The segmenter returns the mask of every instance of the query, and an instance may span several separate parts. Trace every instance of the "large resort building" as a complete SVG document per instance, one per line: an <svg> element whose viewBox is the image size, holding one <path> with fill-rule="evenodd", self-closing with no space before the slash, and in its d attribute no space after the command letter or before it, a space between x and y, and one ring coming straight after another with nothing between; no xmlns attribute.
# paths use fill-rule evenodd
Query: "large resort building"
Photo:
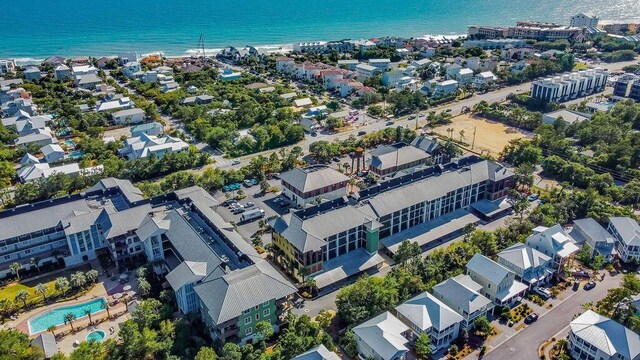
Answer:
<svg viewBox="0 0 640 360"><path fill-rule="evenodd" d="M232 225L224 221L213 209L219 204L202 188L194 187L147 199L129 181L107 178L82 193L62 198L45 201L0 212L0 276L10 275L9 264L17 262L27 269L34 267L71 267L98 259L126 267L133 263L146 261L153 264L156 275L166 279L166 286L174 289L179 310L185 314L198 313L209 329L212 338L224 341L248 341L256 334L255 324L261 321L268 321L277 329L282 317L282 305L297 289L256 252L234 229Z"/></svg>
<svg viewBox="0 0 640 360"><path fill-rule="evenodd" d="M474 156L455 160L448 164L429 167L379 184L354 194L349 198L343 197L279 217L272 221L275 260L295 279L302 282L307 275L314 278L319 289L353 275L374 268L382 262L377 253L381 249L390 255L394 254L403 240L414 238L424 249L435 243L458 235L466 225L478 222L480 216L491 216L495 210L502 211L507 209L500 208L511 184L513 173L498 164Z"/></svg>

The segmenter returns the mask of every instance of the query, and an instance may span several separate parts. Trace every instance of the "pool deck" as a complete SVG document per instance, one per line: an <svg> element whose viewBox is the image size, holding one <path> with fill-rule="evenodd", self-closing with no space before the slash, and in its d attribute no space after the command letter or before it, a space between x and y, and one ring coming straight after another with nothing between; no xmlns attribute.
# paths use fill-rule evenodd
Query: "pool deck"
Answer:
<svg viewBox="0 0 640 360"><path fill-rule="evenodd" d="M75 347L75 341L84 341L87 335L91 332L97 330L101 330L105 332L105 339L116 338L121 324L130 318L130 314L126 310L126 306L123 302L119 302L109 308L109 312L113 318L105 320L107 317L107 311L101 311L91 315L94 325L88 326L90 317L86 316L78 319L73 322L74 329L83 329L71 334L71 326L66 324L57 326L55 333L59 351L68 354L72 352ZM17 319L4 324L5 327L14 328L23 332L32 338L39 333L29 334L28 320L34 316L52 309L82 303L99 297L103 297L112 304L115 300L112 295L122 292L125 285L101 275L97 284L85 294L75 299L37 308L21 314ZM137 285L134 279L128 283L132 286L133 290L137 290ZM114 328L113 334L108 330L112 327ZM96 325L96 321L103 321Z"/></svg>

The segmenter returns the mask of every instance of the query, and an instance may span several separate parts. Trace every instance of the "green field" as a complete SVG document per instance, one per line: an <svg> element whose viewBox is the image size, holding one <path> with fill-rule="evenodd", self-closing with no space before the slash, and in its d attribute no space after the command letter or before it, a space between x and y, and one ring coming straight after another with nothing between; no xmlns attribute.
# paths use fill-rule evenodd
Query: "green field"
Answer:
<svg viewBox="0 0 640 360"><path fill-rule="evenodd" d="M589 67L586 63L580 62L576 62L573 67L572 71L577 71L585 69L588 69Z"/></svg>

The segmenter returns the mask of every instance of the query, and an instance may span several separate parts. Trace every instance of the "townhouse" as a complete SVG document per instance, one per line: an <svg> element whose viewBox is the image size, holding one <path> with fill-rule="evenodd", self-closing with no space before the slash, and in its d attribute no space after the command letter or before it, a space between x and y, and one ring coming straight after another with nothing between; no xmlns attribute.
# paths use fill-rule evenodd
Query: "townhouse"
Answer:
<svg viewBox="0 0 640 360"><path fill-rule="evenodd" d="M410 331L406 325L389 312L385 312L353 328L357 345L359 357L363 359L390 360L404 360L409 350L407 346L409 341L408 338Z"/></svg>
<svg viewBox="0 0 640 360"><path fill-rule="evenodd" d="M569 234L576 242L581 243L589 248L592 255L602 255L607 262L612 261L617 253L615 245L615 238L608 231L592 218L574 220L574 225L572 230Z"/></svg>
<svg viewBox="0 0 640 360"><path fill-rule="evenodd" d="M546 102L561 102L603 91L608 79L608 72L601 69L588 69L540 80L534 81L531 86L531 96Z"/></svg>
<svg viewBox="0 0 640 360"><path fill-rule="evenodd" d="M467 272L471 279L482 286L482 294L499 306L512 306L523 298L528 286L516 280L514 272L481 254L475 254L467 264Z"/></svg>
<svg viewBox="0 0 640 360"><path fill-rule="evenodd" d="M473 281L470 276L462 274L446 280L434 286L432 290L435 297L463 317L460 323L460 328L468 331L473 328L475 319L484 316L486 317L489 312L493 310L494 306L493 302L480 293L483 287L479 284Z"/></svg>

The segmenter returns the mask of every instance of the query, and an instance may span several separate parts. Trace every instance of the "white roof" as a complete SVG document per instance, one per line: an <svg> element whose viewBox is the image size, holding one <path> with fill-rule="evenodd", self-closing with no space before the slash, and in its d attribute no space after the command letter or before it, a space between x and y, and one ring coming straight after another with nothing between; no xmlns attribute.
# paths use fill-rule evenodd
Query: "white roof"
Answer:
<svg viewBox="0 0 640 360"><path fill-rule="evenodd" d="M477 76L487 79L496 78L496 76L490 71L486 71L478 74Z"/></svg>
<svg viewBox="0 0 640 360"><path fill-rule="evenodd" d="M522 243L518 243L498 253L498 257L516 266L521 269L526 270L530 268L536 268L547 263L550 259L550 257L535 249Z"/></svg>
<svg viewBox="0 0 640 360"><path fill-rule="evenodd" d="M612 357L618 354L625 359L636 359L640 354L640 336L616 321L588 310L570 323L571 332L577 337L594 346L603 352Z"/></svg>
<svg viewBox="0 0 640 360"><path fill-rule="evenodd" d="M460 315L446 305L428 292L425 292L396 307L397 312L403 316L421 330L426 331L433 327L435 329L439 331L464 320Z"/></svg>
<svg viewBox="0 0 640 360"><path fill-rule="evenodd" d="M41 148L41 152L46 156L53 153L58 152L64 152L60 145L56 144L49 144Z"/></svg>
<svg viewBox="0 0 640 360"><path fill-rule="evenodd" d="M568 256L578 251L578 248L560 225L556 225L550 228L542 227L538 227L533 230L535 233L527 238L526 244L544 253L549 256L556 254L563 258Z"/></svg>
<svg viewBox="0 0 640 360"><path fill-rule="evenodd" d="M512 273L509 269L501 265L481 254L476 253L470 260L467 264L467 268L469 271L479 275L491 282L495 284L499 284L501 282Z"/></svg>
<svg viewBox="0 0 640 360"><path fill-rule="evenodd" d="M295 106L300 107L304 106L308 106L312 104L312 100L309 98L304 98L302 99L298 99L294 100L294 102Z"/></svg>
<svg viewBox="0 0 640 360"><path fill-rule="evenodd" d="M377 354L383 359L388 360L393 359L399 353L406 353L408 349L405 344L409 341L402 334L410 329L388 311L367 321L353 328L353 332Z"/></svg>
<svg viewBox="0 0 640 360"><path fill-rule="evenodd" d="M462 75L466 75L473 74L473 70L467 68L463 68L459 70L458 74Z"/></svg>

